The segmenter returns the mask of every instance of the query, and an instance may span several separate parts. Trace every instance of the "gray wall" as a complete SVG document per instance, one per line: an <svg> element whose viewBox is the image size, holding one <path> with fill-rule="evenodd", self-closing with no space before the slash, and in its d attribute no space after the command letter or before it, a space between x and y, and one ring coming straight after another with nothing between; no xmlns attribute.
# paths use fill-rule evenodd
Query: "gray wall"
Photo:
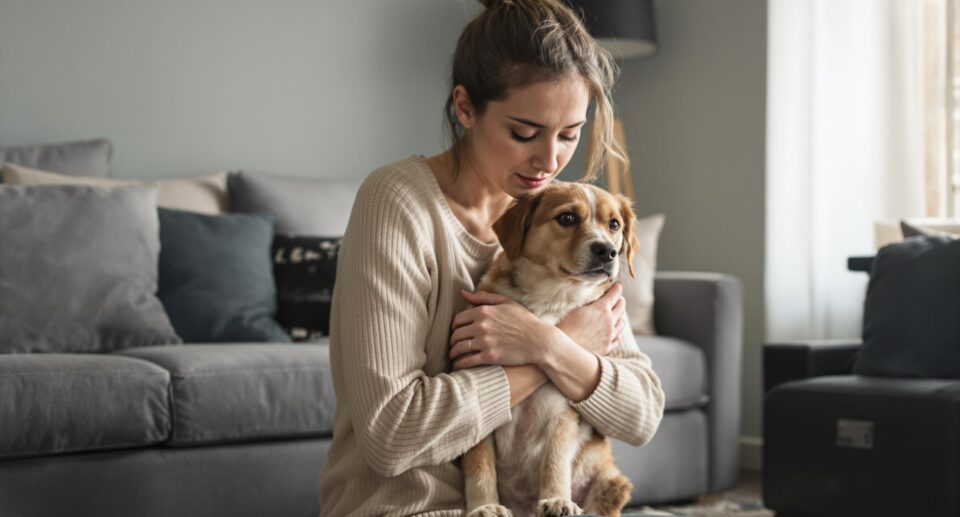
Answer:
<svg viewBox="0 0 960 517"><path fill-rule="evenodd" d="M191 174L246 167L283 174L332 177L365 175L375 167L414 153L431 154L442 150L441 120L450 56L468 13L476 12L476 1L410 0L162 0L0 0L0 146L104 136L115 142L115 176L138 178Z"/></svg>
<svg viewBox="0 0 960 517"><path fill-rule="evenodd" d="M255 0L0 0L0 146L107 136L115 143L115 176L141 178L194 174L225 169L248 168L282 174L330 177L361 176L381 165L413 153L432 154L443 149L441 118L450 57L463 24L478 9L475 0L281 0L270 2ZM659 254L660 269L721 271L735 275L744 282L746 301L746 345L744 371L744 435L760 436L760 346L762 338L763 215L766 11L765 0L669 0L656 3L661 45L656 56L623 64L623 76L617 92L632 158L640 214L667 213ZM579 169L582 159L579 152L570 170Z"/></svg>
<svg viewBox="0 0 960 517"><path fill-rule="evenodd" d="M632 160L638 211L642 214L665 212L666 220L658 251L659 269L717 271L732 274L743 281L745 300L745 333L742 435L748 445L745 460L758 468L756 443L761 433L761 347L763 336L764 210L767 11L765 0L665 0L655 3L660 43L659 53L649 58L624 63L618 95Z"/></svg>

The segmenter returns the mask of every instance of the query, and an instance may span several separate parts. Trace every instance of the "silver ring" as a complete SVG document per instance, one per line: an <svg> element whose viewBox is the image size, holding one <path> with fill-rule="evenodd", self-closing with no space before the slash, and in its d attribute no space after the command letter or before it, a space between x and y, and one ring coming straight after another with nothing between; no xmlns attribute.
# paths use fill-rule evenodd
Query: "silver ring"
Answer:
<svg viewBox="0 0 960 517"><path fill-rule="evenodd" d="M472 351L472 339L468 339L467 344L467 348L468 352Z"/></svg>

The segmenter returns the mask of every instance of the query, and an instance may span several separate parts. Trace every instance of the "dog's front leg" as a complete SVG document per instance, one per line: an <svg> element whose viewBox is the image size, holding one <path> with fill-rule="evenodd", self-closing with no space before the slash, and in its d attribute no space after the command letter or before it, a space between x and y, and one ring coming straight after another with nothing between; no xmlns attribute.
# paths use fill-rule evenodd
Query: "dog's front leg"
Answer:
<svg viewBox="0 0 960 517"><path fill-rule="evenodd" d="M567 408L555 420L556 425L544 447L540 476L540 498L537 509L538 516L559 517L569 515L582 515L582 509L572 501L572 467L578 444L577 436L579 424L579 416L573 409Z"/></svg>
<svg viewBox="0 0 960 517"><path fill-rule="evenodd" d="M462 458L462 466L464 474L464 479L467 517L511 517L512 513L506 508L500 505L497 489L496 460L492 433L469 450Z"/></svg>

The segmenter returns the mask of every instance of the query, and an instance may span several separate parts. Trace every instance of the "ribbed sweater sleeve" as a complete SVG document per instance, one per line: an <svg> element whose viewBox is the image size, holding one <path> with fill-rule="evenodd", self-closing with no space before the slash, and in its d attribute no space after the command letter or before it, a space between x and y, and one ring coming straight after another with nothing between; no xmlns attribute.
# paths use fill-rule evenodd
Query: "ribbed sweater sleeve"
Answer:
<svg viewBox="0 0 960 517"><path fill-rule="evenodd" d="M665 397L659 378L653 371L649 357L639 350L629 322L625 321L619 347L610 356L599 356L601 368L601 378L596 388L585 400L571 404L595 429L605 436L617 438L636 446L644 445L653 437L663 416Z"/></svg>
<svg viewBox="0 0 960 517"><path fill-rule="evenodd" d="M364 460L378 476L394 476L416 467L435 465L456 459L497 427L510 420L509 386L503 367L491 366L431 376L424 372L437 286L436 267L444 248L436 246L429 213L417 201L416 185L406 185L383 175L374 175L365 182L358 195L338 257L338 288L334 300L345 389L342 402L356 431Z"/></svg>

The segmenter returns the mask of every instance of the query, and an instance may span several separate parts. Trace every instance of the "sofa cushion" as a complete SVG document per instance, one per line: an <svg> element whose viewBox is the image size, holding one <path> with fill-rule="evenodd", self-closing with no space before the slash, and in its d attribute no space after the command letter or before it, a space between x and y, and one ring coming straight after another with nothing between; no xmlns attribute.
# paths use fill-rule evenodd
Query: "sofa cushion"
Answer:
<svg viewBox="0 0 960 517"><path fill-rule="evenodd" d="M213 443L262 440L260 439L332 435L335 400L329 363L328 347L323 345L269 344L198 344L176 347L149 347L119 351L117 354L150 361L169 371L171 376L174 425L169 444L173 446L188 446Z"/></svg>
<svg viewBox="0 0 960 517"><path fill-rule="evenodd" d="M183 340L191 342L290 342L290 337L275 319L277 302L271 259L271 244L273 237L273 216L268 214L229 214L211 215L159 208L160 231L159 282L158 295L174 327Z"/></svg>
<svg viewBox="0 0 960 517"><path fill-rule="evenodd" d="M635 220L634 225L634 230L639 243L639 248L636 252L632 265L635 276L631 277L626 267L621 267L620 281L623 289L622 294L625 301L625 307L629 322L635 334L642 335L656 335L653 317L654 297L654 278L656 271L657 252L659 237L665 221L665 214L657 214Z"/></svg>
<svg viewBox="0 0 960 517"><path fill-rule="evenodd" d="M170 376L168 372L158 366L132 358L108 355L60 354L16 354L0 356L0 448L0 458L21 457L58 453L146 446L166 441L171 429L168 393Z"/></svg>
<svg viewBox="0 0 960 517"><path fill-rule="evenodd" d="M159 247L155 186L103 187L77 186L0 186L0 353L37 352L99 352L122 348L180 342L156 294Z"/></svg>
<svg viewBox="0 0 960 517"><path fill-rule="evenodd" d="M278 233L314 236L343 236L354 200L362 180L344 180L288 177L262 174L245 171L231 173L228 182L231 210L238 212L267 212L277 215L279 219L276 228Z"/></svg>
<svg viewBox="0 0 960 517"><path fill-rule="evenodd" d="M9 184L24 185L61 185L65 184L103 186L107 187L143 184L155 184L158 188L157 204L161 207L208 214L219 214L227 211L227 193L226 189L227 173L220 172L194 177L177 177L152 180L127 180L92 177L80 177L55 173L8 163L2 166L4 182Z"/></svg>
<svg viewBox="0 0 960 517"><path fill-rule="evenodd" d="M661 336L649 336L635 335L639 349L650 357L653 369L660 379L665 395L665 412L704 406L708 401L706 361L702 349L682 340Z"/></svg>
<svg viewBox="0 0 960 517"><path fill-rule="evenodd" d="M103 139L93 139L93 140L37 145L9 147L0 147L0 168L6 162L70 175L106 177L110 176L111 167L112 147L110 141Z"/></svg>

